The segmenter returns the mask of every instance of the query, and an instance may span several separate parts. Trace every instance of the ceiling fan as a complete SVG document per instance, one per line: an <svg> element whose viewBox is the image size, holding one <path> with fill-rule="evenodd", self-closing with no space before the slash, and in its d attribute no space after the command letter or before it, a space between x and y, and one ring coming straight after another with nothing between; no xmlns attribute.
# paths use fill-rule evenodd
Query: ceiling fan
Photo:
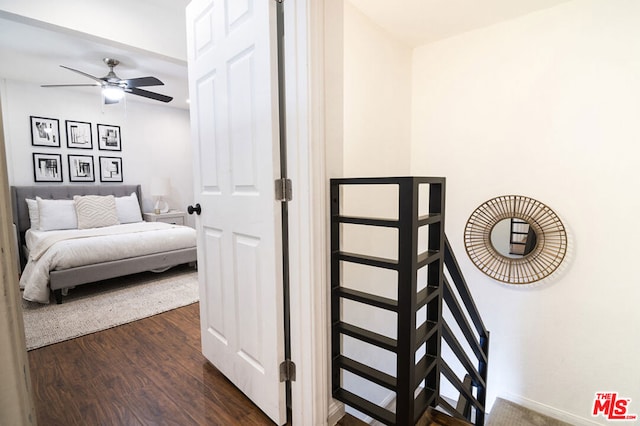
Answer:
<svg viewBox="0 0 640 426"><path fill-rule="evenodd" d="M164 95L139 88L142 87L164 85L158 78L150 76L131 79L121 79L112 70L121 62L112 58L104 58L103 61L110 69L107 75L103 77L96 77L82 71L78 70L62 65L61 67L77 73L96 81L91 84L55 84L43 85L40 87L70 87L93 86L98 86L102 88L102 93L106 104L118 103L123 98L125 93L129 93L151 99L163 102L169 102L174 98Z"/></svg>

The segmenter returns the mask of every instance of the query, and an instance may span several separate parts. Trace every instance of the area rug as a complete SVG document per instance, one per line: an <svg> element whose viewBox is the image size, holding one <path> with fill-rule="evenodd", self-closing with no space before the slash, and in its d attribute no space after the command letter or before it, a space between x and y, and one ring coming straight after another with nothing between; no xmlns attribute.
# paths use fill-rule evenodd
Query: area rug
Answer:
<svg viewBox="0 0 640 426"><path fill-rule="evenodd" d="M510 401L501 398L497 398L488 417L487 426L571 426L570 424L547 416L529 409Z"/></svg>
<svg viewBox="0 0 640 426"><path fill-rule="evenodd" d="M198 301L198 287L197 272L192 268L181 266L158 274L149 272L89 284L70 290L68 295L63 298L63 303L59 305L53 301L47 305L23 301L23 313L27 351L120 325L194 303Z"/></svg>

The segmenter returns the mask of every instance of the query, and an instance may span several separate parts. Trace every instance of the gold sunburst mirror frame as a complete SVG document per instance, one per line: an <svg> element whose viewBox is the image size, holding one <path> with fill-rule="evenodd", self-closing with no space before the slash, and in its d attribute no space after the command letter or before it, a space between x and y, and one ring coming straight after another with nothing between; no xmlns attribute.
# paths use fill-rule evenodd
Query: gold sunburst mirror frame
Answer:
<svg viewBox="0 0 640 426"><path fill-rule="evenodd" d="M510 284L528 284L539 281L549 276L559 267L566 255L567 249L567 235L564 225L552 209L537 200L525 196L515 195L507 195L493 198L482 204L472 213L465 226L464 237L465 248L470 259L483 273L496 280ZM498 249L492 240L492 235L507 219L510 223L509 233L509 243L514 243L514 237L520 237L523 242L516 242L522 248L506 253ZM521 229L520 233L513 229ZM525 246L527 239L530 243ZM517 247L512 244L508 247Z"/></svg>

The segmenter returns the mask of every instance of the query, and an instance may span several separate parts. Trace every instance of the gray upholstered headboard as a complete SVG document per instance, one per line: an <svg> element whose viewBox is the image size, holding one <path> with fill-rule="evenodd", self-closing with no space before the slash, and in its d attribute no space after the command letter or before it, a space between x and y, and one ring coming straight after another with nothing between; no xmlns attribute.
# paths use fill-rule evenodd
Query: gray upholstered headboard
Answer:
<svg viewBox="0 0 640 426"><path fill-rule="evenodd" d="M133 192L136 192L139 202L142 203L141 185L51 185L49 186L12 186L11 190L13 217L13 221L17 228L18 236L19 250L21 254L21 262L24 262L23 255L24 236L25 232L30 226L30 222L26 200L28 198L33 199L37 196L44 199L71 199L76 195L105 195L124 196L129 195Z"/></svg>

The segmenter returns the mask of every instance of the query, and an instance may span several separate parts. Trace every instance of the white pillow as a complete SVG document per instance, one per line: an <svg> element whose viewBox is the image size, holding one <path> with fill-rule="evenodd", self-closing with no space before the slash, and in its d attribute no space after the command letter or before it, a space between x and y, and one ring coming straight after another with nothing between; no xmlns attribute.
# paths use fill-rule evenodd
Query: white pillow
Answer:
<svg viewBox="0 0 640 426"><path fill-rule="evenodd" d="M38 202L34 199L25 199L28 207L28 211L30 220L30 227L32 230L36 230L40 229L39 218Z"/></svg>
<svg viewBox="0 0 640 426"><path fill-rule="evenodd" d="M138 199L135 192L128 196L116 197L115 200L118 220L121 224L138 222L142 222L142 216Z"/></svg>
<svg viewBox="0 0 640 426"><path fill-rule="evenodd" d="M77 229L77 219L75 205L73 200L52 200L36 197L39 215L39 229L45 231L50 230Z"/></svg>
<svg viewBox="0 0 640 426"><path fill-rule="evenodd" d="M77 215L77 229L85 229L96 228L115 225L119 225L115 201L115 197L112 195L105 196L91 195L85 196L74 196L75 208Z"/></svg>

